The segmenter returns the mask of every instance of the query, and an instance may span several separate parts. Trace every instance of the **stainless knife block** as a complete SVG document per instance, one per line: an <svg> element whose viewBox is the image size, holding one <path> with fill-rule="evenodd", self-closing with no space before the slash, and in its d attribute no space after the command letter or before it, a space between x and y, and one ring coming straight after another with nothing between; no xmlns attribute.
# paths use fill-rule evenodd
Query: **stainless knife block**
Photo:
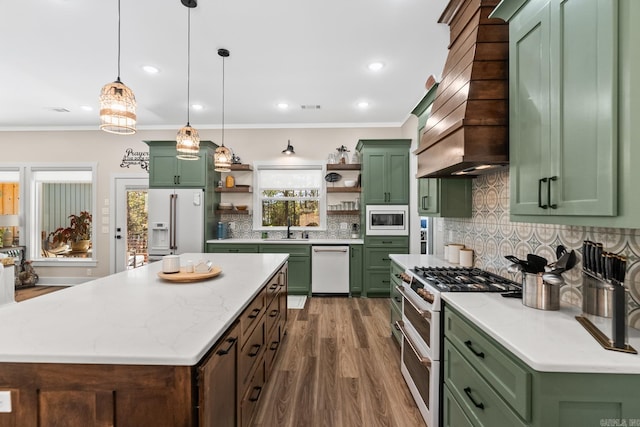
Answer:
<svg viewBox="0 0 640 427"><path fill-rule="evenodd" d="M587 272L583 271L582 292L582 309L583 313L602 317L611 318L613 314L613 285Z"/></svg>
<svg viewBox="0 0 640 427"><path fill-rule="evenodd" d="M604 348L611 350L636 353L635 349L627 345L627 291L623 284L607 281L583 269L582 298L582 305L583 315L575 317ZM608 325L606 329L610 329L609 333L598 328L595 324ZM610 322L603 322L592 317L611 318Z"/></svg>

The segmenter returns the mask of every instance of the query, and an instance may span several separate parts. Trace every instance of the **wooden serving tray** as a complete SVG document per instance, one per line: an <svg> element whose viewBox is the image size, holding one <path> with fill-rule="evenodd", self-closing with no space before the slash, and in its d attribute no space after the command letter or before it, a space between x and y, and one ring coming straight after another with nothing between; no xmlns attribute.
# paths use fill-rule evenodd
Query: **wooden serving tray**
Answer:
<svg viewBox="0 0 640 427"><path fill-rule="evenodd" d="M180 283L186 283L199 281L208 279L214 277L218 275L222 272L221 268L214 266L209 272L203 273L189 273L185 271L185 268L181 268L179 273L168 273L158 272L157 274L160 278L171 282Z"/></svg>

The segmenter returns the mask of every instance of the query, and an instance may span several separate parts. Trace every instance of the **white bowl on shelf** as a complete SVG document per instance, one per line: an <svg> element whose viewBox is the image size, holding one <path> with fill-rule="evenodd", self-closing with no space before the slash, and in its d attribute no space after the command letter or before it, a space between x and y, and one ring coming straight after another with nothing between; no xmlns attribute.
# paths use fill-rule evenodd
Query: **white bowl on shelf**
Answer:
<svg viewBox="0 0 640 427"><path fill-rule="evenodd" d="M345 180L344 182L344 186L347 187L355 187L357 182L356 180Z"/></svg>

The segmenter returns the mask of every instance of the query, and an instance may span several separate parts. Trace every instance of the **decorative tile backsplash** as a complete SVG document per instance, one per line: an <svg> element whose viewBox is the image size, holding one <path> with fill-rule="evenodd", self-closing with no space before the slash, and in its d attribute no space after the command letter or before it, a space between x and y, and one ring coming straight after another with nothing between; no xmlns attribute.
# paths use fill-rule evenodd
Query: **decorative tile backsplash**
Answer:
<svg viewBox="0 0 640 427"><path fill-rule="evenodd" d="M573 226L511 222L509 218L509 171L501 171L494 174L480 176L473 181L473 211L472 218L443 218L443 243L461 243L474 250L474 266L508 277L513 276L506 271L510 263L503 257L510 254L524 259L530 252L545 257L550 261L555 260L555 249L560 244L564 245L568 250L575 249L578 256L578 263L575 268L563 274L566 284L561 287L561 300L580 307L582 300L581 246L584 239L603 243L605 251L626 255L628 266L625 285L630 291L628 301L628 318L630 326L640 329L640 230L611 228Z"/></svg>
<svg viewBox="0 0 640 427"><path fill-rule="evenodd" d="M314 239L351 239L351 227L353 223L360 224L360 219L359 215L327 215L327 230L317 231L309 231L309 238ZM253 223L252 215L224 214L220 217L222 222L234 222L235 226L230 235L231 238L254 239L261 239L261 231L257 231L253 230ZM278 238L285 237L286 231L269 231L269 238ZM341 229L341 223L347 223L346 229ZM300 232L298 231L296 237L299 237Z"/></svg>

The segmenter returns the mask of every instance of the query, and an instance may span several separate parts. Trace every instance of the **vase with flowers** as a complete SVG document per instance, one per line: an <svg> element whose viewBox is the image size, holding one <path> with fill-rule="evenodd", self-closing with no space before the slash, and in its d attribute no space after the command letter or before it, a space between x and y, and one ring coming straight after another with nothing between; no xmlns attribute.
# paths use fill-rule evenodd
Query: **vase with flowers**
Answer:
<svg viewBox="0 0 640 427"><path fill-rule="evenodd" d="M49 237L51 238L52 246L57 247L66 244L70 244L71 250L77 252L87 252L91 244L91 235L92 215L87 211L81 211L79 215L72 214L68 217L70 220L69 226L65 228L61 227L50 233Z"/></svg>

